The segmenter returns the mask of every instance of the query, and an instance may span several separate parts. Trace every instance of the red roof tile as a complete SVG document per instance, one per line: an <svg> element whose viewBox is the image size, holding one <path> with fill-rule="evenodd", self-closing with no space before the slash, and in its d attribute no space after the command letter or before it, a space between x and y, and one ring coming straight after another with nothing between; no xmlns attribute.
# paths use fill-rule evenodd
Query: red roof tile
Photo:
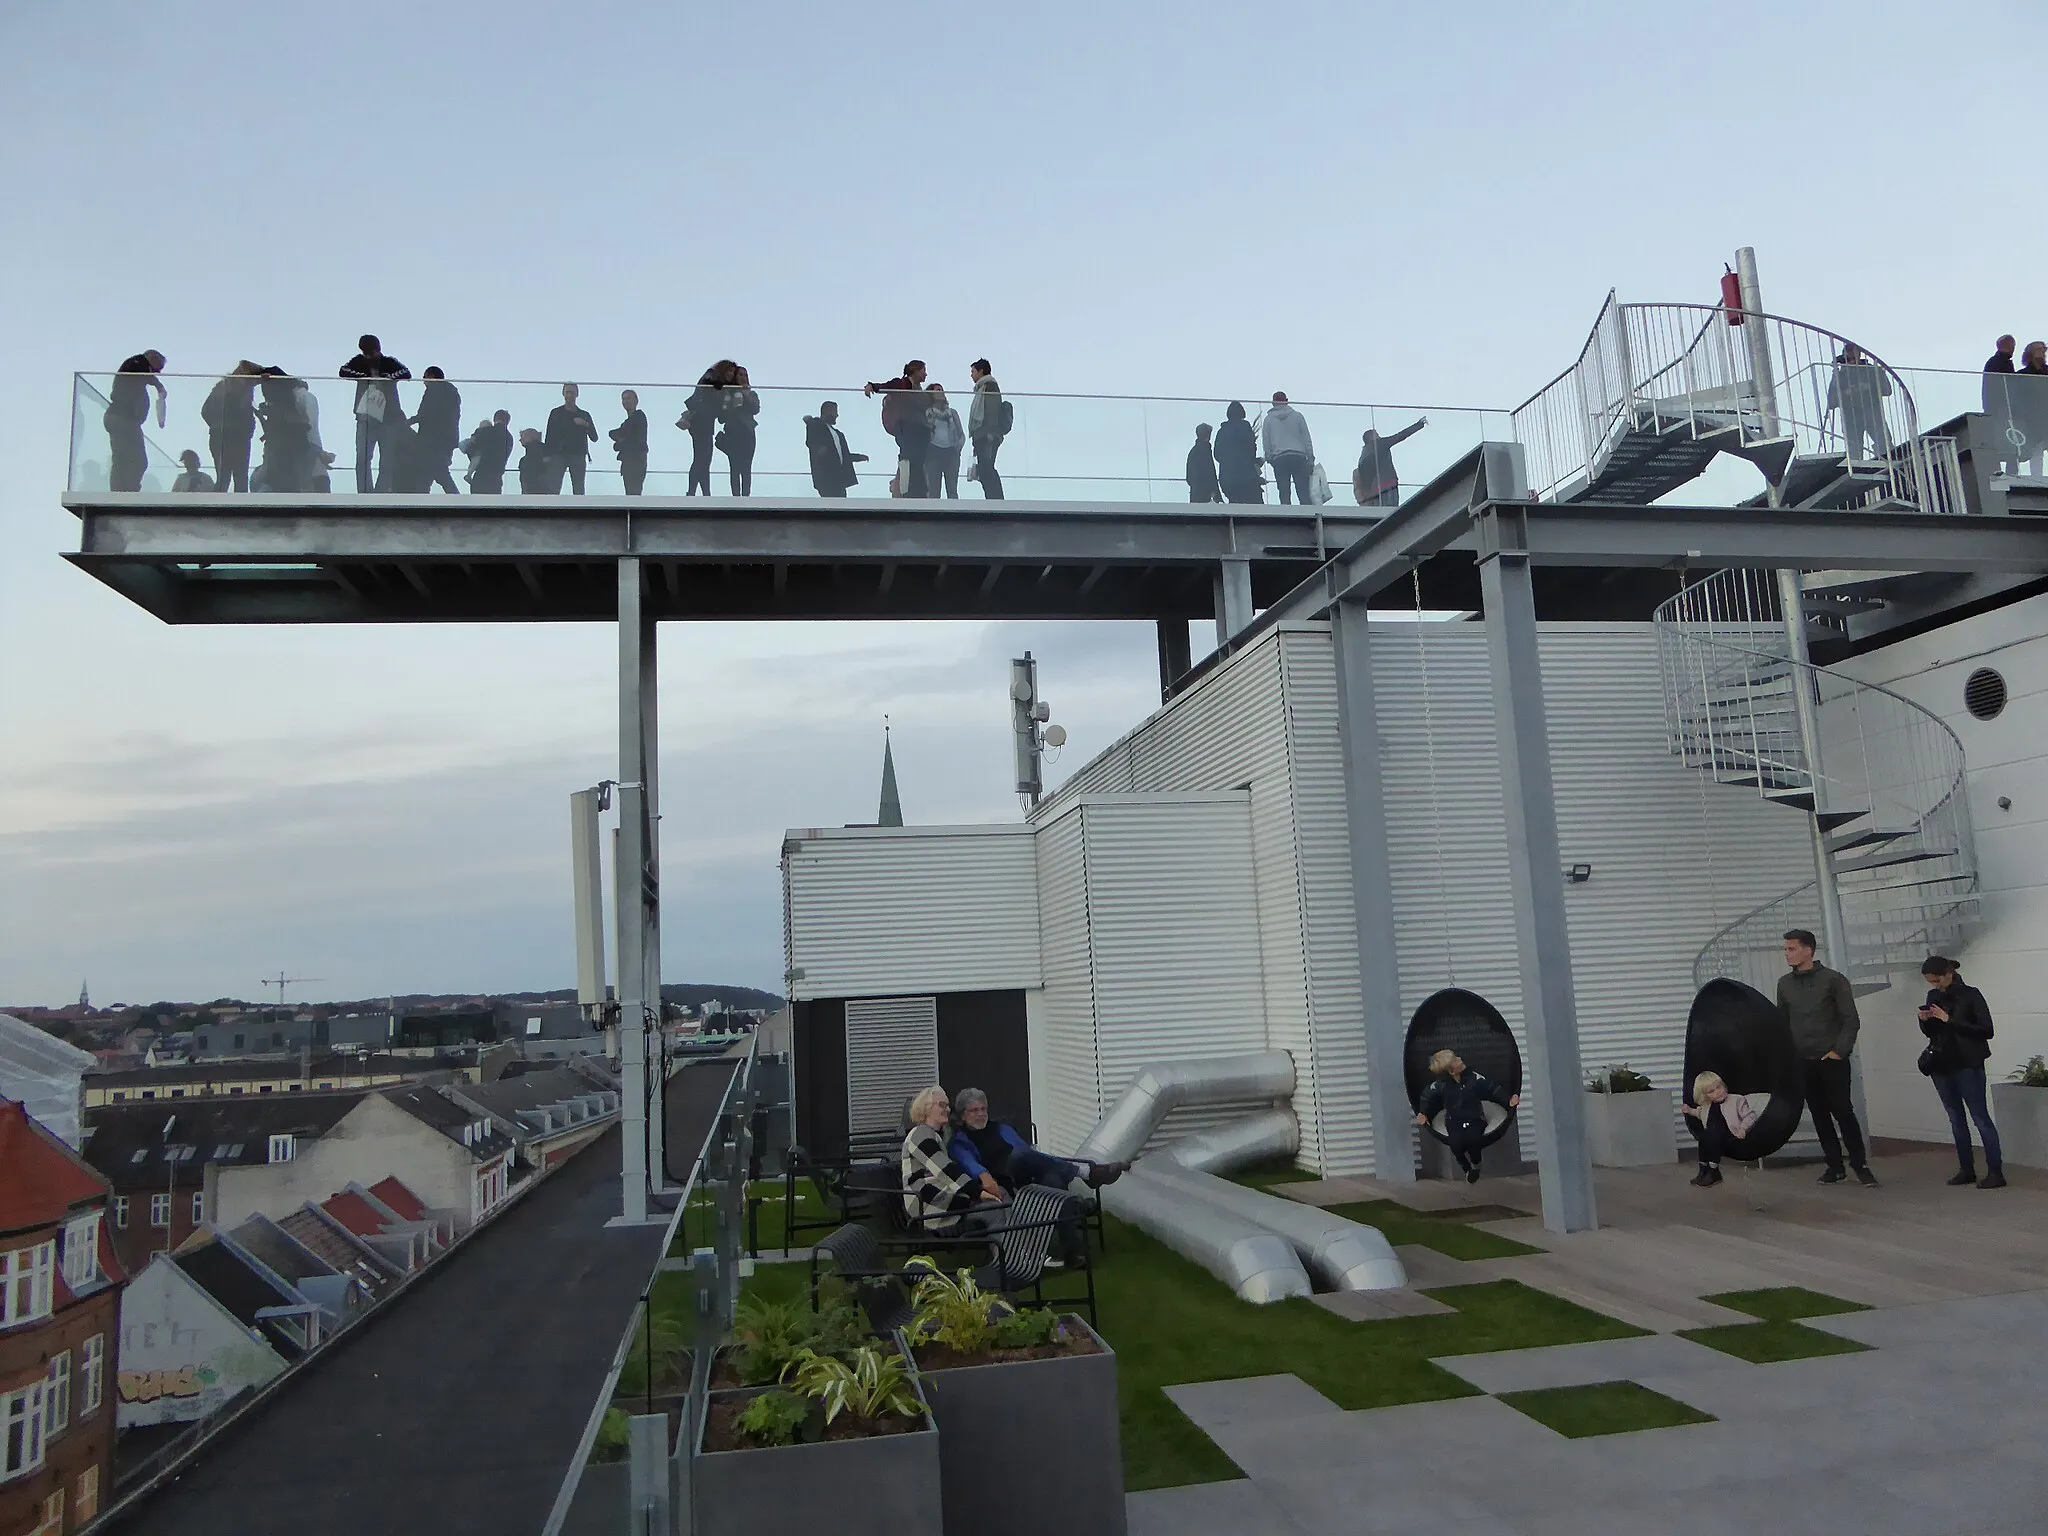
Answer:
<svg viewBox="0 0 2048 1536"><path fill-rule="evenodd" d="M370 1193L408 1221L427 1220L428 1211L424 1204L411 1190L395 1177L388 1177L368 1188Z"/></svg>
<svg viewBox="0 0 2048 1536"><path fill-rule="evenodd" d="M365 1236L381 1232L388 1224L387 1219L359 1195L344 1191L322 1202L322 1209L357 1236Z"/></svg>
<svg viewBox="0 0 2048 1536"><path fill-rule="evenodd" d="M8 1177L0 1182L0 1231L14 1231L61 1223L75 1206L110 1196L105 1181L56 1137L30 1118L21 1104L0 1098L0 1166L8 1169Z"/></svg>

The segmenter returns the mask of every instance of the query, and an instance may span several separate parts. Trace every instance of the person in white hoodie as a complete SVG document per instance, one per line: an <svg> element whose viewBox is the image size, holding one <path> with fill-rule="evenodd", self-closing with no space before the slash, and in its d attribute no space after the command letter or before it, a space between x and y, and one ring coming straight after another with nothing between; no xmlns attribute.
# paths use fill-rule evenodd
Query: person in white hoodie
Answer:
<svg viewBox="0 0 2048 1536"><path fill-rule="evenodd" d="M1262 424L1263 456L1274 472L1280 502L1285 505L1296 499L1303 505L1313 505L1311 478L1315 460L1311 435L1305 419L1290 406L1285 392L1275 392L1270 410L1265 413Z"/></svg>

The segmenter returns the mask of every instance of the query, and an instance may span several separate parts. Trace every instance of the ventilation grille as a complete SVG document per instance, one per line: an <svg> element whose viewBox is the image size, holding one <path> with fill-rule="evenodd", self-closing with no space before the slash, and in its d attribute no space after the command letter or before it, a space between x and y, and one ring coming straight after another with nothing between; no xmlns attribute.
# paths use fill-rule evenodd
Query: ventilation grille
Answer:
<svg viewBox="0 0 2048 1536"><path fill-rule="evenodd" d="M908 1100L917 1092L938 1082L939 1073L936 1034L936 998L920 997L847 1000L845 1007L847 1066L848 1128L855 1138L866 1132L898 1132Z"/></svg>
<svg viewBox="0 0 2048 1536"><path fill-rule="evenodd" d="M1973 716L1980 720L1990 720L2002 713L2007 701L2007 687L2004 679L1998 671L1990 668L1979 668L1966 679L1964 694L1966 707Z"/></svg>

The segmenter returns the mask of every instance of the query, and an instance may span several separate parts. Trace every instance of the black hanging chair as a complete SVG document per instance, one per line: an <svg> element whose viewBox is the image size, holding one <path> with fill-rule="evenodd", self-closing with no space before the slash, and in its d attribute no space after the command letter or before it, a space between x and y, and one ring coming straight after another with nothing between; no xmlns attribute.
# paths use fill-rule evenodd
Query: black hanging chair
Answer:
<svg viewBox="0 0 2048 1536"><path fill-rule="evenodd" d="M1418 1110L1431 1078L1428 1062L1438 1050L1451 1049L1471 1068L1506 1088L1510 1096L1519 1096L1523 1087L1522 1060L1516 1041L1499 1011L1477 993L1450 987L1426 997L1413 1015L1404 1046L1404 1079L1410 1106ZM1514 1122L1515 1112L1490 1102L1485 1105L1487 1129L1482 1145L1491 1145L1505 1135ZM1445 1141L1440 1114L1427 1128L1440 1141Z"/></svg>
<svg viewBox="0 0 2048 1536"><path fill-rule="evenodd" d="M1780 1150L1796 1131L1803 1112L1802 1069L1787 1021L1775 1002L1752 987L1729 978L1715 978L1699 990L1691 1007L1685 1040L1683 1096L1688 1105L1694 1101L1693 1084L1700 1072L1713 1071L1723 1079L1730 1094L1747 1095L1758 1119L1740 1144L1742 1160L1755 1161ZM1702 1132L1699 1122L1692 1116L1684 1117L1697 1140Z"/></svg>

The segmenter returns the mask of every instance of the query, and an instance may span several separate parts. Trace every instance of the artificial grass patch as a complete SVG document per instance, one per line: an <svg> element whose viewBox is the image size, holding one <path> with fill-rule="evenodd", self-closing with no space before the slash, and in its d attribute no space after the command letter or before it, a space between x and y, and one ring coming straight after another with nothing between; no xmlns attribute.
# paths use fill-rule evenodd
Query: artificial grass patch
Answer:
<svg viewBox="0 0 2048 1536"><path fill-rule="evenodd" d="M797 1234L793 1242L787 1234L789 1206L783 1198L785 1187L781 1179L757 1181L750 1186L750 1197L762 1201L756 1218L759 1250L764 1257L778 1255L788 1246L807 1248L831 1231L830 1226L810 1225ZM701 1191L694 1196L669 1255L685 1258L694 1248L711 1244L715 1219L710 1195ZM796 1210L801 1221L820 1222L829 1213L826 1205L808 1179L797 1182Z"/></svg>
<svg viewBox="0 0 2048 1536"><path fill-rule="evenodd" d="M1745 1324L1734 1324L1680 1331L1680 1336L1751 1363L1767 1363L1861 1352L1869 1347L1856 1341L1802 1326L1791 1320L1771 1320Z"/></svg>
<svg viewBox="0 0 2048 1536"><path fill-rule="evenodd" d="M1722 1293L1700 1298L1765 1321L1793 1321L1802 1318L1835 1315L1870 1310L1868 1306L1800 1287L1791 1286Z"/></svg>
<svg viewBox="0 0 2048 1536"><path fill-rule="evenodd" d="M1412 1244L1426 1246L1455 1259L1472 1260L1528 1256L1543 1250L1467 1225L1459 1212L1421 1213L1388 1199L1328 1206L1330 1212L1377 1228L1393 1245Z"/></svg>
<svg viewBox="0 0 2048 1536"><path fill-rule="evenodd" d="M1563 1436L1581 1438L1716 1421L1714 1416L1628 1380L1499 1394L1500 1400Z"/></svg>
<svg viewBox="0 0 2048 1536"><path fill-rule="evenodd" d="M1225 1176L1231 1181L1247 1187L1263 1190L1290 1183L1313 1182L1317 1176L1299 1169L1290 1163L1269 1162Z"/></svg>

